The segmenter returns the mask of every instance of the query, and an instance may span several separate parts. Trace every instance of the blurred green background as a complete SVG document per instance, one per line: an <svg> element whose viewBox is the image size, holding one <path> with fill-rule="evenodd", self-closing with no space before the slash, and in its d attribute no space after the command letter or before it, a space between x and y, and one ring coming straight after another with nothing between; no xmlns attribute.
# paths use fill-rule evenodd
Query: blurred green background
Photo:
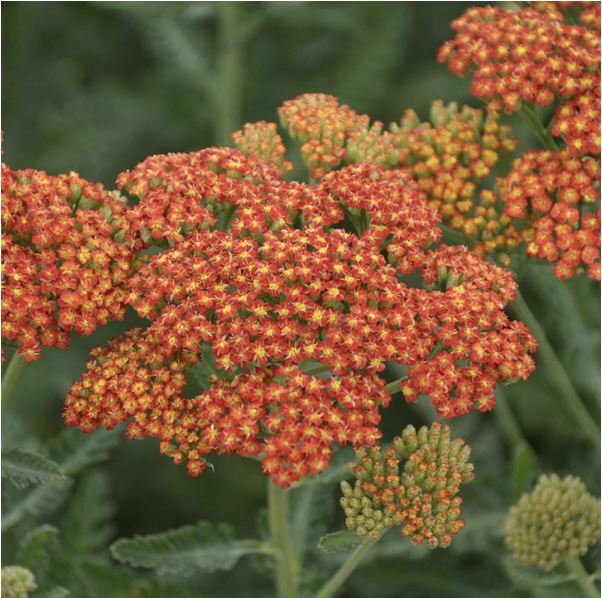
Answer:
<svg viewBox="0 0 602 598"><path fill-rule="evenodd" d="M72 170L112 188L116 175L152 154L200 149L211 145L230 144L230 133L249 121L277 120L276 109L284 101L306 92L329 92L358 111L389 124L410 107L425 119L433 99L480 105L469 93L469 80L457 78L435 60L438 47L452 36L450 21L478 2L3 2L2 9L2 100L3 158L13 169L31 167L55 174ZM341 596L367 598L377 583L380 596L403 597L522 595L500 566L504 555L499 524L512 501L513 455L495 414L474 414L452 422L453 435L462 435L472 447L477 479L464 493L466 528L448 551L433 552L418 550L392 532L383 542L379 557L357 572ZM122 438L105 467L110 476L116 526L114 537L157 532L202 519L233 522L240 537L256 535L256 512L265 504L265 481L258 464L235 457L214 459L215 470L194 479L159 453L155 441L129 442ZM600 387L600 285L584 278L560 284L547 266L530 266L520 286L590 411L598 418ZM529 381L506 388L506 396L539 460L539 470L580 475L594 494L599 486L599 459L555 396L555 387L544 364ZM121 333L138 321L132 313L124 323L112 323L89 338L75 339L67 351L44 350L42 361L26 365L18 390L7 405L2 424L13 426L15 417L43 443L62 430L61 403L70 385L83 371L89 348ZM261 596L259 590L241 589L257 576L246 563L232 574L203 579L204 596ZM425 401L407 407L398 399L387 412L382 426L388 439L408 424L431 423L435 414ZM334 491L324 499L335 508L339 493ZM333 530L342 525L341 513L333 515ZM315 557L329 563L333 557Z"/></svg>

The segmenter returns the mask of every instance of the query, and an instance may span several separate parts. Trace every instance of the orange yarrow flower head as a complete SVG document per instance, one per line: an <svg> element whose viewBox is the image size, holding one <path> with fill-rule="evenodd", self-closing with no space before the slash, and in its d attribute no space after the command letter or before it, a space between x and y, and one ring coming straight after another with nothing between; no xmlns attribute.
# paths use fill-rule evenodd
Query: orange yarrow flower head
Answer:
<svg viewBox="0 0 602 598"><path fill-rule="evenodd" d="M470 449L461 438L451 441L450 428L436 421L430 428L422 427L417 433L413 426L407 426L399 437L394 438L393 445L384 450L377 446L356 450L356 463L349 463L349 468L356 478L354 488L346 481L340 482L343 493L341 504L345 512L347 527L356 531L358 535L377 539L392 525L403 526L401 534L405 537L410 537L415 544L425 543L430 549L448 547L455 536L464 525L461 515L459 491L460 484L470 482L473 478L473 465L469 463Z"/></svg>
<svg viewBox="0 0 602 598"><path fill-rule="evenodd" d="M408 175L372 164L353 165L329 174L316 186L282 181L282 170L238 150L211 148L199 152L153 156L118 178L121 187L140 198L128 217L141 236L166 250L151 256L128 281L125 301L151 324L95 351L82 380L73 386L66 400L64 420L87 430L128 421L128 436L157 436L161 451L186 464L191 475L199 475L213 453L259 456L265 473L282 487L327 468L333 445L372 446L379 437L380 410L392 400L379 373L388 361L408 364L419 382L407 385L407 400L416 399L416 392L435 392L439 410L451 417L476 407L485 411L493 406L492 394L496 381L527 376L532 368L533 339L522 326L508 321L502 311L514 288L508 274L474 257L447 255L429 247L440 239L437 213L430 209ZM428 384L427 362L435 356L438 374L447 375L444 360L435 350L441 335L449 344L448 364L463 368L472 349L479 357L479 366L443 380L438 387ZM184 398L185 377L198 370L214 372L194 398ZM437 287L438 270L457 268L456 293ZM426 289L409 288L403 277L413 272L425 277ZM339 228L345 216L357 225L357 235ZM478 309L466 310L470 293L479 293ZM459 393L463 405L452 403Z"/></svg>
<svg viewBox="0 0 602 598"><path fill-rule="evenodd" d="M455 38L442 46L438 56L439 62L447 62L452 73L463 74L470 70L473 75L471 91L475 96L492 103L495 108L513 112L525 102L547 107L558 99L564 100L586 93L598 85L600 62L600 40L599 29L565 23L561 3L547 2L513 11L497 6L471 8L451 25L457 33ZM596 2L578 3L590 13L600 15L600 5ZM587 22L596 21L588 17Z"/></svg>
<svg viewBox="0 0 602 598"><path fill-rule="evenodd" d="M2 163L2 339L16 344L17 350L27 361L39 359L42 346L67 347L71 333L89 335L99 326L115 319L123 319L125 314L125 294L123 286L135 268L135 256L144 243L133 234L128 221L126 203L119 195L108 192L102 185L88 182L75 173L53 176L31 169L14 171Z"/></svg>
<svg viewBox="0 0 602 598"><path fill-rule="evenodd" d="M580 272L586 272L590 278L600 281L600 198L599 194L600 160L575 156L567 147L559 151L529 151L513 162L510 173L503 179L497 180L506 216L524 221L529 224L523 231L527 246L527 254L554 263L554 271L558 278L565 280Z"/></svg>

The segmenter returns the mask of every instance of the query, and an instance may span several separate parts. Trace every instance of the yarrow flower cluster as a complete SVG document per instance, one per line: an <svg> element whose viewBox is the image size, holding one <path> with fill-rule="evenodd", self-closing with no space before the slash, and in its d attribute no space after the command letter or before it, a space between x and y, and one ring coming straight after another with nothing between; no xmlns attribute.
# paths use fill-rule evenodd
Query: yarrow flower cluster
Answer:
<svg viewBox="0 0 602 598"><path fill-rule="evenodd" d="M566 558L572 558L584 556L589 547L599 541L601 531L600 500L588 493L584 483L580 479L570 475L562 479L555 474L541 476L532 492L522 496L516 505L511 508L510 515L506 528L506 543L516 560L527 565L535 565L546 571L550 571Z"/></svg>
<svg viewBox="0 0 602 598"><path fill-rule="evenodd" d="M75 173L53 176L31 169L14 171L2 164L2 315L2 338L16 344L18 352L28 361L39 359L42 346L67 347L71 332L87 336L109 321L123 319L125 312L125 293L123 285L134 272L134 257L144 244L135 236L126 217L127 209L120 197L105 190L102 185L88 182Z"/></svg>
<svg viewBox="0 0 602 598"><path fill-rule="evenodd" d="M600 66L600 44L599 27L589 26L600 19L600 4L595 2L565 3L538 3L515 11L496 6L469 8L463 16L451 23L457 33L456 37L443 45L439 52L439 61L449 63L449 67L455 74L463 74L469 69L473 70L472 92L475 96L492 103L495 108L513 112L523 101L547 107L558 98L573 97L589 93L600 85L597 76ZM585 26L571 25L565 22L563 12L578 5L586 12Z"/></svg>
<svg viewBox="0 0 602 598"><path fill-rule="evenodd" d="M495 383L530 376L535 342L523 325L509 320L502 310L517 288L508 272L480 260L462 248L428 248L440 238L437 214L426 205L408 175L368 164L350 166L326 175L317 186L282 181L280 169L236 150L212 148L201 152L152 157L118 178L120 187L141 199L127 217L142 237L167 249L150 257L128 281L125 302L153 323L95 352L83 379L73 386L66 400L65 421L87 429L129 421L129 436L158 436L162 450L178 462L185 461L192 476L205 469L210 452L261 456L264 471L283 487L310 473L322 472L331 457L333 444L372 445L379 437L379 408L388 406L391 396L379 374L390 360L410 366L403 389L409 401L427 393L442 416L492 409ZM206 366L207 348L218 371L206 391L189 400L182 395L189 368ZM414 271L422 275L428 287L423 289L408 287L401 279ZM357 235L334 226L347 216L356 225Z"/></svg>
<svg viewBox="0 0 602 598"><path fill-rule="evenodd" d="M450 441L450 428L436 421L430 428L422 427L417 433L413 426L407 426L400 437L396 437L393 442L383 453L381 447L362 448L356 451L356 463L350 463L349 468L357 479L353 488L347 481L340 482L344 496L340 499L346 515L347 528L354 529L360 536L368 535L376 540L392 525L403 525L402 536L411 538L415 544L426 543L429 548L447 547L464 524L461 515L459 491L460 484L470 482L473 478L473 465L468 462L470 448L460 439ZM401 459L405 460L401 469Z"/></svg>
<svg viewBox="0 0 602 598"><path fill-rule="evenodd" d="M528 152L514 162L508 176L497 180L499 194L487 191L485 197L489 203L503 206L503 218L516 222L529 256L542 258L555 264L555 274L562 280L585 271L592 280L600 279L600 2L538 2L516 11L494 6L472 8L452 24L458 35L441 48L438 60L448 63L450 69L457 74L472 73L472 93L496 108L512 112L519 110L532 122L538 119L535 108L554 105L554 113L547 131L540 130L547 151ZM582 24L572 24L575 15Z"/></svg>
<svg viewBox="0 0 602 598"><path fill-rule="evenodd" d="M498 181L499 189L504 201L504 211L509 217L523 219L530 224L523 232L527 243L527 255L537 257L555 263L554 272L559 279L566 280L579 271L586 271L591 279L600 280L600 209L594 210L599 203L600 160L582 159L565 149L557 152L543 151L530 151L514 161L510 174L505 178Z"/></svg>

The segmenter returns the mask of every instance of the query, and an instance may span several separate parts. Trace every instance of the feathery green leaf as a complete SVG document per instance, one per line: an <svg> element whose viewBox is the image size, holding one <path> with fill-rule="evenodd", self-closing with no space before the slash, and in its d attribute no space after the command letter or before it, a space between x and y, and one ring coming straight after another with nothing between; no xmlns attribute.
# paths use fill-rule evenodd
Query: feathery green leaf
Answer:
<svg viewBox="0 0 602 598"><path fill-rule="evenodd" d="M16 486L20 488L26 487L32 483L39 483L65 478L58 464L40 454L16 448L2 453L2 477L6 477Z"/></svg>
<svg viewBox="0 0 602 598"><path fill-rule="evenodd" d="M161 575L190 575L196 572L211 572L221 569L231 569L241 557L247 554L262 553L267 551L266 545L256 540L233 540L230 526L223 524L213 524L206 522L200 522L194 526L187 526L150 536L137 536L132 539L120 539L110 546L112 555L120 561L135 566L153 568Z"/></svg>

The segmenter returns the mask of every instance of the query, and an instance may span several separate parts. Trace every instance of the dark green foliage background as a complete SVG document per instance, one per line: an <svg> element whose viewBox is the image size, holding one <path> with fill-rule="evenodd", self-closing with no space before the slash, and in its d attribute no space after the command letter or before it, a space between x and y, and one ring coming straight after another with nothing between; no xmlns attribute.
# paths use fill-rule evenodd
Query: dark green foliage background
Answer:
<svg viewBox="0 0 602 598"><path fill-rule="evenodd" d="M425 119L433 99L480 105L469 93L469 81L452 76L435 58L438 47L453 34L448 23L476 3L457 2L3 2L2 7L2 128L4 132L4 159L13 169L31 167L55 174L72 170L112 188L116 175L151 154L194 150L229 142L229 134L250 120L276 120L276 108L284 101L305 92L331 93L360 112L387 123L398 120L409 107ZM449 550L429 552L390 532L374 552L371 560L354 574L342 597L528 596L501 564L506 556L501 537L504 514L513 501L513 455L494 414L476 414L451 422L454 436L463 436L472 447L477 477L464 493L466 527ZM265 479L257 463L234 457L214 459L214 469L195 479L158 452L156 441L128 442L120 435L120 443L100 470L110 481L102 492L104 508L113 512L109 538L154 533L201 520L231 522L239 538L257 536L258 511L265 505ZM583 278L560 284L545 265L529 265L521 280L521 289L590 411L600 417L600 285ZM76 338L67 351L43 349L43 360L25 366L18 387L3 412L3 444L24 442L16 422L31 434L30 444L44 444L63 430L62 401L71 383L82 374L89 348L123 332L138 321L132 313L124 323L112 323L89 338ZM599 495L599 459L564 409L544 363L529 381L506 388L506 396L538 458L538 465L526 473L530 482L540 471L580 475L594 494ZM270 596L272 586L257 573L257 562L247 558L232 571L188 580L192 596ZM384 415L383 429L388 440L410 422L416 426L433 421L434 413L425 401L407 407L398 397ZM342 527L342 516L336 509L338 490L320 497L324 515L331 513L331 531ZM314 572L334 566L343 556L312 553ZM560 586L540 596L570 596L570 588ZM52 523L59 526L68 509L52 515ZM527 146L534 142L519 125L518 134ZM5 549L2 565L14 563L14 554ZM91 596L74 586L73 596Z"/></svg>

